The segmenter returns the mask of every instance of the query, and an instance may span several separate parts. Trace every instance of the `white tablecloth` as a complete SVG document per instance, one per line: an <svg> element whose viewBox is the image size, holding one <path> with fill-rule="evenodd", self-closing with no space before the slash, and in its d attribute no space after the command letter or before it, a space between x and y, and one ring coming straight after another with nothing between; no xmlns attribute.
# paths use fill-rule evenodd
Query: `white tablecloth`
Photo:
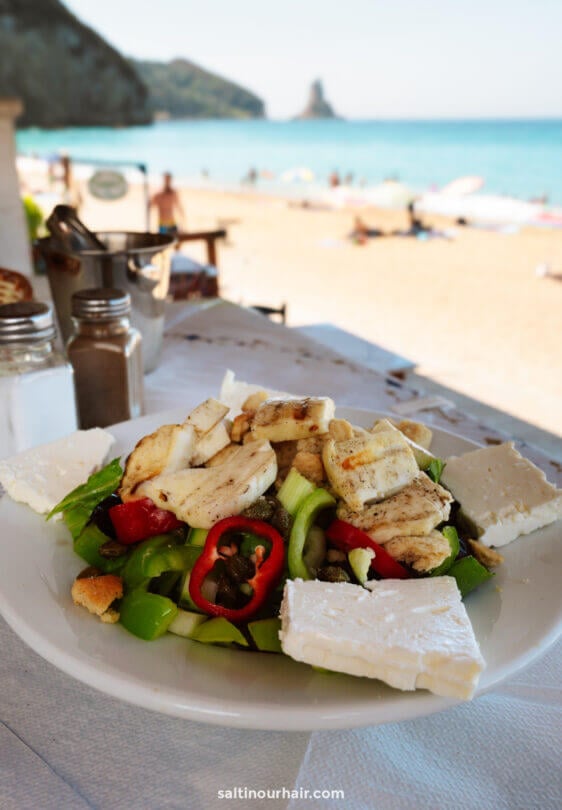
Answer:
<svg viewBox="0 0 562 810"><path fill-rule="evenodd" d="M352 810L390 810L412 808L544 809L562 807L560 759L561 704L560 685L562 646L560 642L532 665L489 694L438 715L395 724L344 731L305 733L256 732L212 727L159 715L115 700L68 677L36 655L1 620L0 625L0 809L73 808L213 810L217 808L348 808ZM408 388L337 356L301 336L233 306L222 304L195 312L173 308L160 368L146 378L147 409L151 412L185 403L187 409L218 389L226 367L232 368L241 379L296 392L332 394L338 403L386 411L413 398ZM449 408L425 413L423 418L480 441L503 439L464 415ZM534 454L553 480L560 482L560 471L544 457ZM251 791L276 792L279 798L254 798Z"/></svg>

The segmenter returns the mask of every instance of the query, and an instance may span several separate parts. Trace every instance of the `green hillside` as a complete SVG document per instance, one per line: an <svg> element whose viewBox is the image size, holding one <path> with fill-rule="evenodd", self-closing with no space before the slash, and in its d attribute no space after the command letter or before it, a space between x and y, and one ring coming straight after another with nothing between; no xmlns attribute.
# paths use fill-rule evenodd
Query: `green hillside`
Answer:
<svg viewBox="0 0 562 810"><path fill-rule="evenodd" d="M0 96L19 97L24 103L24 113L17 123L22 126L60 127L78 125L123 125L148 123L151 119L145 86L127 60L90 28L84 25L58 0L0 0Z"/></svg>
<svg viewBox="0 0 562 810"><path fill-rule="evenodd" d="M153 113L158 114L164 113L173 118L261 118L265 115L264 102L255 95L236 84L211 73L184 59L177 59L169 63L130 60L147 87L149 92L148 102Z"/></svg>

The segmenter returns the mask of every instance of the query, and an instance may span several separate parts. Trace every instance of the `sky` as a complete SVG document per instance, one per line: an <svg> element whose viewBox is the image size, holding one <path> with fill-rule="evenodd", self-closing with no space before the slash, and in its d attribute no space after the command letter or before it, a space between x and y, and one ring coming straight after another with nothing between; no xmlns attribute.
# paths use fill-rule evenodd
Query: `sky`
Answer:
<svg viewBox="0 0 562 810"><path fill-rule="evenodd" d="M182 56L245 87L264 99L268 117L284 119L295 115L304 107L312 80L322 78L326 96L339 115L350 118L475 118L562 117L562 0L276 0L90 0L62 0L71 11L124 54L139 58L163 61Z"/></svg>

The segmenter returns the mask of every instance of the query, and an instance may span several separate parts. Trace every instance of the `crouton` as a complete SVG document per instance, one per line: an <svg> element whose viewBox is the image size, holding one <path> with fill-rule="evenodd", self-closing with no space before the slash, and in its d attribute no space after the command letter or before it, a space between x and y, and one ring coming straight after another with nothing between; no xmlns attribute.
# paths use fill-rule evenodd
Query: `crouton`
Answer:
<svg viewBox="0 0 562 810"><path fill-rule="evenodd" d="M299 451L294 458L292 466L302 475L313 483L319 485L325 480L326 476L324 466L320 455L304 451Z"/></svg>
<svg viewBox="0 0 562 810"><path fill-rule="evenodd" d="M241 408L243 412L255 412L262 403L268 399L268 393L264 390L260 390L248 396L242 405Z"/></svg>
<svg viewBox="0 0 562 810"><path fill-rule="evenodd" d="M483 565L487 567L496 567L504 562L503 556L493 549L476 540L468 539L468 543L472 552L474 557Z"/></svg>
<svg viewBox="0 0 562 810"><path fill-rule="evenodd" d="M313 436L297 440L296 443L296 451L303 451L317 454L321 454L326 438L326 433L319 436Z"/></svg>
<svg viewBox="0 0 562 810"><path fill-rule="evenodd" d="M354 428L346 419L331 419L329 426L329 436L336 441L344 441L353 438L354 434Z"/></svg>
<svg viewBox="0 0 562 810"><path fill-rule="evenodd" d="M89 612L99 616L103 622L113 623L119 620L119 613L111 607L114 601L123 597L123 583L121 578L113 574L100 574L91 576L78 576L72 586L71 593L74 604L85 607Z"/></svg>
<svg viewBox="0 0 562 810"><path fill-rule="evenodd" d="M254 413L245 412L236 416L233 421L230 436L232 442L241 443L244 437L250 430Z"/></svg>
<svg viewBox="0 0 562 810"><path fill-rule="evenodd" d="M393 420L389 420L393 424L409 439L424 449L429 450L431 445L433 433L429 427L421 423L411 420L404 419L399 422Z"/></svg>

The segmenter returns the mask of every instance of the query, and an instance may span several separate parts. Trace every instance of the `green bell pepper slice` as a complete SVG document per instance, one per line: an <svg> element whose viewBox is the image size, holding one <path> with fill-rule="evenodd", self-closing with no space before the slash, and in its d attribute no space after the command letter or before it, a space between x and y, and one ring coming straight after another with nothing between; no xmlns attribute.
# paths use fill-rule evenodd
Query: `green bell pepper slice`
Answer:
<svg viewBox="0 0 562 810"><path fill-rule="evenodd" d="M455 562L447 571L447 575L454 577L462 597L463 598L469 593L480 585L494 576L487 568L477 561L475 557L471 556L467 556Z"/></svg>
<svg viewBox="0 0 562 810"><path fill-rule="evenodd" d="M271 549L271 543L267 539L251 533L249 532L243 532L241 535L241 541L239 549L240 554L249 558L255 553L257 546L262 546L268 554Z"/></svg>
<svg viewBox="0 0 562 810"><path fill-rule="evenodd" d="M194 528L190 528L187 538L187 544L192 546L196 546L201 548L204 547L208 533L208 529Z"/></svg>
<svg viewBox="0 0 562 810"><path fill-rule="evenodd" d="M290 470L285 480L277 493L277 497L282 505L291 515L294 518L306 498L316 489L315 485L302 475L293 467Z"/></svg>
<svg viewBox="0 0 562 810"><path fill-rule="evenodd" d="M429 572L430 577L445 575L448 572L458 556L460 545L458 535L454 526L446 526L442 529L442 533L449 543L450 548L450 552L446 559L435 568Z"/></svg>
<svg viewBox="0 0 562 810"><path fill-rule="evenodd" d="M253 621L248 624L248 630L258 650L267 652L282 653L281 643L279 637L279 632L281 628L281 620L276 617Z"/></svg>
<svg viewBox="0 0 562 810"><path fill-rule="evenodd" d="M169 626L176 617L179 610L172 600L167 597L158 594L148 593L143 590L135 590L125 596L121 602L120 609L120 620L123 626L132 634L144 640L150 641L155 639L167 632Z"/></svg>
<svg viewBox="0 0 562 810"><path fill-rule="evenodd" d="M140 561L140 572L146 577L151 579L169 571L181 572L190 570L201 553L200 547L178 546L170 546L166 545L158 549L154 549L153 553L149 554L143 555Z"/></svg>
<svg viewBox="0 0 562 810"><path fill-rule="evenodd" d="M206 621L198 626L191 634L192 639L200 642L221 645L237 644L245 647L249 646L247 640L238 628L224 617L216 617Z"/></svg>
<svg viewBox="0 0 562 810"><path fill-rule="evenodd" d="M289 574L292 579L300 578L307 580L312 578L307 566L303 558L307 536L319 512L327 508L335 505L335 499L326 490L318 488L304 499L296 514L289 541L287 558L288 562Z"/></svg>
<svg viewBox="0 0 562 810"><path fill-rule="evenodd" d="M74 541L73 546L75 553L90 565L95 567L105 573L111 573L121 570L127 557L109 558L104 557L99 554L99 548L111 539L106 535L94 524L88 524L80 533Z"/></svg>
<svg viewBox="0 0 562 810"><path fill-rule="evenodd" d="M151 557L164 548L173 549L178 546L178 540L174 535L170 534L156 536L148 539L137 545L131 553L123 569L122 576L126 590L132 590L140 586L145 584L147 580L151 578L146 573L149 567L149 562Z"/></svg>

